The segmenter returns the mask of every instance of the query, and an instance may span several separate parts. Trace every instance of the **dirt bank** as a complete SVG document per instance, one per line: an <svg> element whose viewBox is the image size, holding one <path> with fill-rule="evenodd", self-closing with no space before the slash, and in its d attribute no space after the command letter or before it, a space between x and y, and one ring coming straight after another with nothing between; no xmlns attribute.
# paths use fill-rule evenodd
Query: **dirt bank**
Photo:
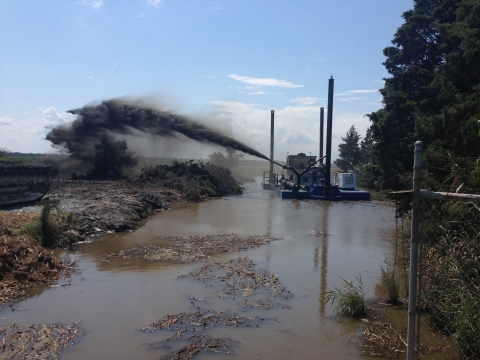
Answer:
<svg viewBox="0 0 480 360"><path fill-rule="evenodd" d="M102 234L106 232L119 232L132 230L138 228L138 220L151 215L154 211L167 209L170 203L186 201L184 196L177 191L160 187L145 183L133 182L124 180L112 181L65 180L53 183L45 198L59 201L59 211L63 213L73 213L80 223L75 229L82 240L88 237Z"/></svg>

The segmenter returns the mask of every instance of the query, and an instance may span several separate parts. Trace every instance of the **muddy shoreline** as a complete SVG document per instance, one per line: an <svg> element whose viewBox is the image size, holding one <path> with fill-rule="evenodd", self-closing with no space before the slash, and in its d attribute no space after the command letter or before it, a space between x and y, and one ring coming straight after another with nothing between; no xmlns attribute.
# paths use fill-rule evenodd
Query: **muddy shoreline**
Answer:
<svg viewBox="0 0 480 360"><path fill-rule="evenodd" d="M56 202L55 210L63 214L72 213L78 221L77 225L65 235L76 238L75 241L84 241L91 237L99 236L105 233L132 231L139 227L139 220L146 218L156 211L165 210L173 203L184 202L188 200L186 196L175 190L149 184L125 180L107 181L75 180L62 180L53 182L48 192L43 199ZM29 215L40 214L43 205L33 204L0 209L6 217L8 213Z"/></svg>

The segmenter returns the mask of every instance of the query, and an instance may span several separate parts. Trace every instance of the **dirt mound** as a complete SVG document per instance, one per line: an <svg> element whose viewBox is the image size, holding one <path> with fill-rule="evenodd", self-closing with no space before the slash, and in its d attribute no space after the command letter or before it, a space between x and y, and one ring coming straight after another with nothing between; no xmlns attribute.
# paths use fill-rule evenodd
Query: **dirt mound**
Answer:
<svg viewBox="0 0 480 360"><path fill-rule="evenodd" d="M36 240L26 235L14 235L11 231L4 227L0 227L0 308L19 297L23 294L23 289L41 283L48 283L57 280L65 273L73 269L73 265L67 259L58 259L53 257L52 253L40 246Z"/></svg>
<svg viewBox="0 0 480 360"><path fill-rule="evenodd" d="M100 235L106 232L119 232L133 230L139 227L138 220L148 217L156 210L167 209L170 203L185 201L185 197L177 191L145 183L133 183L125 180L109 181L64 180L58 182L58 186L52 186L48 194L49 199L56 199L60 201L60 211L73 213L80 221L80 225L74 230L83 238L93 235Z"/></svg>

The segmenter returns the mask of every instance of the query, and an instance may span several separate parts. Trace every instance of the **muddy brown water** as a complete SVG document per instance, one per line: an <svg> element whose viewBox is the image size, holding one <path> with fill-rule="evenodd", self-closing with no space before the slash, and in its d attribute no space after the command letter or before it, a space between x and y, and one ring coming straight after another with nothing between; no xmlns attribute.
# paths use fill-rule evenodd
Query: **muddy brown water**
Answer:
<svg viewBox="0 0 480 360"><path fill-rule="evenodd" d="M324 305L325 291L342 285L342 279L353 279L360 274L367 297L375 297L375 285L379 282L380 268L386 258L392 256L395 225L394 208L381 203L371 202L334 202L281 200L270 192L261 190L258 182L248 184L245 194L201 203L172 205L170 210L162 211L149 218L138 230L131 233L110 234L80 247L71 257L79 261L79 271L63 282L73 285L35 289L27 300L17 304L13 312L9 310L0 313L0 327L13 322L26 324L63 322L67 323L78 322L87 333L75 346L62 353L62 359L155 359L187 344L183 342L172 343L170 350L160 348L154 344L172 334L169 330L146 333L137 330L159 320L165 315L195 310L190 306L190 296L209 300L205 308L234 311L243 316L267 318L257 326L245 328L219 327L208 330L207 334L216 337L231 337L234 341L232 351L241 359L361 359L355 343L361 339L362 322L353 320L335 318L331 305ZM174 264L130 259L112 258L106 261L100 259L104 253L132 248L137 244L172 245L157 237L229 233L276 236L284 239L248 251L214 256L215 261L223 261L246 255L262 268L278 275L279 281L293 293L293 298L283 301L289 305L289 309L252 309L244 311L237 303L244 299L223 299L218 297L219 289L191 279L177 279L179 275L186 274L203 264ZM199 353L198 359L233 359L231 354Z"/></svg>

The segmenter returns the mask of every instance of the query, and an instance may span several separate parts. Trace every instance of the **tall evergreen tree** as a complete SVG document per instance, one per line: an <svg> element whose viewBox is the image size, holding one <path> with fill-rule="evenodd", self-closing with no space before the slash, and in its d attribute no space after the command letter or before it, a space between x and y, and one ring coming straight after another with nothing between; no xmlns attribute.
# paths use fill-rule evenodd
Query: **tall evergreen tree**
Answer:
<svg viewBox="0 0 480 360"><path fill-rule="evenodd" d="M359 144L361 137L356 130L354 124L347 132L346 136L341 139L345 142L338 145L339 154L339 159L335 160L334 164L339 167L342 171L346 172L350 171L355 171L357 167L361 164L362 160L362 152Z"/></svg>
<svg viewBox="0 0 480 360"><path fill-rule="evenodd" d="M453 159L459 157L478 157L480 153L480 143L477 136L479 128L478 122L480 111L480 31L480 2L476 0L414 0L414 9L403 13L405 22L397 31L392 41L393 45L384 49L384 54L387 58L384 64L391 77L386 79L384 88L380 90L383 97L383 108L368 115L372 123L371 130L375 142L373 154L374 162L382 168L384 187L395 189L410 187L413 162L413 148L415 140L422 140L427 151L425 161L432 169L430 173L437 182L442 182L449 174L441 168L451 169ZM471 176L465 172L455 174L454 178L473 181ZM466 169L468 165L464 160L462 164L454 163L460 168Z"/></svg>

